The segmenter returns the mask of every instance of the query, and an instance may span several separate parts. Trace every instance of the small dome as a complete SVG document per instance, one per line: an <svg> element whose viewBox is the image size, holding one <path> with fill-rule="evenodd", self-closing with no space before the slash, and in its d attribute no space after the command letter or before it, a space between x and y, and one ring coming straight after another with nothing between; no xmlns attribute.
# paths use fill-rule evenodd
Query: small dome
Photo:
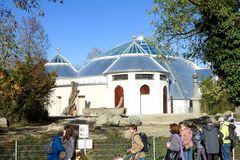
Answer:
<svg viewBox="0 0 240 160"><path fill-rule="evenodd" d="M65 63L70 64L69 60L68 62L67 59L62 56L59 54L58 54L55 56L54 57L49 63Z"/></svg>
<svg viewBox="0 0 240 160"><path fill-rule="evenodd" d="M47 63L46 64L45 66L47 70L49 73L54 72L56 72L58 77L76 77L78 72L77 71L71 64L68 60L61 55L59 54L57 54L52 60Z"/></svg>

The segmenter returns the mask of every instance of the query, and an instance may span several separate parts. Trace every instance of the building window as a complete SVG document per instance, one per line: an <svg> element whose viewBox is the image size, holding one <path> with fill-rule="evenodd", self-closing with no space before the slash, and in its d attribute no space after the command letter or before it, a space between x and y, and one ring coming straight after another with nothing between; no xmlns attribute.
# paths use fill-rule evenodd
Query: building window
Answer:
<svg viewBox="0 0 240 160"><path fill-rule="evenodd" d="M160 75L160 80L166 81L166 75Z"/></svg>
<svg viewBox="0 0 240 160"><path fill-rule="evenodd" d="M128 75L127 74L123 74L121 75L113 75L113 80L127 80L128 79Z"/></svg>
<svg viewBox="0 0 240 160"><path fill-rule="evenodd" d="M136 74L135 77L135 79L149 79L153 80L153 74Z"/></svg>
<svg viewBox="0 0 240 160"><path fill-rule="evenodd" d="M145 85L143 85L140 89L140 94L143 95L144 94L145 95L149 95L150 91L149 86Z"/></svg>

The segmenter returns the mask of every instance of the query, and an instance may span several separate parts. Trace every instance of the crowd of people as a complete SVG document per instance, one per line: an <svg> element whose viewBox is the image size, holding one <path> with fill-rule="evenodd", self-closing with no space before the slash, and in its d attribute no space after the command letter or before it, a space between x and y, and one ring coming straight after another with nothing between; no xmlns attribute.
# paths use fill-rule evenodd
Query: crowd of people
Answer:
<svg viewBox="0 0 240 160"><path fill-rule="evenodd" d="M234 119L231 115L230 117L220 117L216 123L213 118L209 118L206 125L202 127L196 124L191 123L189 126L187 122L182 122L179 124L174 123L170 125L170 129L171 135L166 145L167 149L167 154L166 152L165 160L194 160L194 147L196 150L196 160L219 160L219 158L222 160L234 160L234 152L236 132L235 130L236 126L234 124Z"/></svg>
<svg viewBox="0 0 240 160"><path fill-rule="evenodd" d="M201 160L219 160L219 158L222 160L234 160L234 152L236 132L236 127L234 124L235 119L232 116L228 117L220 117L217 121L212 118L207 119L207 124L204 126L200 126L194 123L182 122L178 124L174 123L170 124L170 131L171 135L169 139L166 144L167 151L165 156L165 160L194 160L192 159ZM52 138L52 151L48 156L48 160L58 160L61 152L65 152L65 157L61 160L71 160L75 158L76 140L73 129L69 126L64 127L64 132L60 132ZM145 160L144 144L137 129L137 126L133 124L129 126L129 130L131 134L132 143L131 147L127 150L127 154L131 155L132 160ZM122 156L116 155L115 160L123 160ZM62 141L66 143L66 147L64 148L61 143ZM61 136L63 137L61 142ZM196 151L196 154L193 153ZM196 155L196 159L194 156Z"/></svg>

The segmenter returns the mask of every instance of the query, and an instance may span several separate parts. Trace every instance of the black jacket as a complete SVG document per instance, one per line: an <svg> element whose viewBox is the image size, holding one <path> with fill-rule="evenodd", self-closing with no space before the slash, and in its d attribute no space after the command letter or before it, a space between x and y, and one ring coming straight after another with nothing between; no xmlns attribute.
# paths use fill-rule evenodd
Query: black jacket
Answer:
<svg viewBox="0 0 240 160"><path fill-rule="evenodd" d="M222 135L219 130L216 126L213 125L215 124L209 123L211 124L207 124L203 129L202 136L202 140L203 140L205 145L206 151L209 154L218 154L219 152L219 140L221 139Z"/></svg>

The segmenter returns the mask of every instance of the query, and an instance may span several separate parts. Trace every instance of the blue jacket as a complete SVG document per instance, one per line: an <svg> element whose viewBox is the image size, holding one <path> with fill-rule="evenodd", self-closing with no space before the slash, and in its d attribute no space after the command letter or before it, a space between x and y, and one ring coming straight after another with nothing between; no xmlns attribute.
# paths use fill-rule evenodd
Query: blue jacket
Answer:
<svg viewBox="0 0 240 160"><path fill-rule="evenodd" d="M196 129L193 133L193 141L196 146L197 149L200 149L204 147L201 142L202 142L202 134L200 130Z"/></svg>
<svg viewBox="0 0 240 160"><path fill-rule="evenodd" d="M61 138L57 135L53 137L53 146L52 153L48 156L48 160L57 160L59 159L59 155L61 151L64 151L64 147L63 149L61 142Z"/></svg>

